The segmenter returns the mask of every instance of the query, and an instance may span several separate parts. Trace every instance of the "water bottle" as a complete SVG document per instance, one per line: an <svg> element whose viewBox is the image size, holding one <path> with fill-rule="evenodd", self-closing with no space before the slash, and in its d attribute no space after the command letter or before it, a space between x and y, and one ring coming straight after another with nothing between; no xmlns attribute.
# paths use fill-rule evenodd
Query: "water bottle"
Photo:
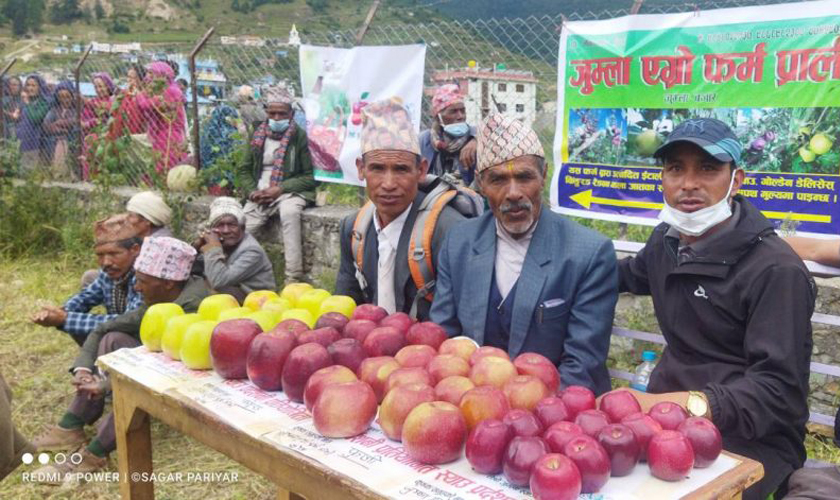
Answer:
<svg viewBox="0 0 840 500"><path fill-rule="evenodd" d="M647 386L652 372L656 365L656 353L653 351L644 351L642 355L643 363L639 365L635 371L635 375L630 385L631 388L642 392L647 392Z"/></svg>

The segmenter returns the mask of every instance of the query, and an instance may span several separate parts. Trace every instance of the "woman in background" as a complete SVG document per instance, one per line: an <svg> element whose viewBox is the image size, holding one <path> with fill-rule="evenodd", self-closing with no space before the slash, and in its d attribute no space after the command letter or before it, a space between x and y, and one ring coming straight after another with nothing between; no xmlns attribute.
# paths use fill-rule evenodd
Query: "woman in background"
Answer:
<svg viewBox="0 0 840 500"><path fill-rule="evenodd" d="M145 92L138 94L137 99L138 106L146 114L148 121L148 134L157 159L156 170L160 173L166 172L186 159L185 129L186 117L184 109L185 97L183 93L175 82L175 74L170 65L163 61L155 61L147 66L147 70Z"/></svg>
<svg viewBox="0 0 840 500"><path fill-rule="evenodd" d="M78 147L78 126L76 112L76 102L75 87L73 83L68 81L63 81L56 88L53 95L53 103L43 122L43 128L47 144L50 149L52 160L52 170L55 177L64 180L69 180L75 177L71 152Z"/></svg>
<svg viewBox="0 0 840 500"><path fill-rule="evenodd" d="M41 165L49 164L49 152L45 147L42 123L50 108L50 98L49 89L46 83L40 75L34 74L26 78L22 96L22 103L20 117L16 129L17 137L20 142L21 164L23 172L31 172Z"/></svg>

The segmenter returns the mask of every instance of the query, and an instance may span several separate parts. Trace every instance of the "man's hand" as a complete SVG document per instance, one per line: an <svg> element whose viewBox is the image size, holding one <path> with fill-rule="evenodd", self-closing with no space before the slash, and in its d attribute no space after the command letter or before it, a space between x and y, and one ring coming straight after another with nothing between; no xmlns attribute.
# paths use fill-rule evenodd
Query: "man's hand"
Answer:
<svg viewBox="0 0 840 500"><path fill-rule="evenodd" d="M71 383L76 386L77 390L80 390L82 386L89 384L94 381L93 375L89 370L85 369L77 369L74 374L73 379Z"/></svg>
<svg viewBox="0 0 840 500"><path fill-rule="evenodd" d="M61 308L50 306L45 306L42 310L34 314L31 318L32 321L42 326L49 327L58 327L64 324L68 314Z"/></svg>
<svg viewBox="0 0 840 500"><path fill-rule="evenodd" d="M646 413L655 405L660 402L667 401L673 402L684 408L687 406L689 392L675 392L656 394L642 392L629 388L621 388L611 392L619 390L626 390L633 394L641 406L643 413ZM605 393L597 398L596 402L599 408L602 397L610 393Z"/></svg>
<svg viewBox="0 0 840 500"><path fill-rule="evenodd" d="M86 394L89 399L98 399L104 396L108 389L109 385L108 380L99 375L93 375L90 381L77 386L78 391Z"/></svg>
<svg viewBox="0 0 840 500"><path fill-rule="evenodd" d="M206 232L204 236L205 244L202 248L204 250L208 249L212 247L217 247L215 246L221 247L221 241L218 236L215 232L211 230Z"/></svg>
<svg viewBox="0 0 840 500"><path fill-rule="evenodd" d="M474 137L462 147L459 156L460 163L466 167L471 170L475 167L477 150L477 141Z"/></svg>
<svg viewBox="0 0 840 500"><path fill-rule="evenodd" d="M282 186L278 185L279 186L274 186L264 189L255 191L249 196L249 200L255 203L263 205L270 204L276 200L283 192Z"/></svg>

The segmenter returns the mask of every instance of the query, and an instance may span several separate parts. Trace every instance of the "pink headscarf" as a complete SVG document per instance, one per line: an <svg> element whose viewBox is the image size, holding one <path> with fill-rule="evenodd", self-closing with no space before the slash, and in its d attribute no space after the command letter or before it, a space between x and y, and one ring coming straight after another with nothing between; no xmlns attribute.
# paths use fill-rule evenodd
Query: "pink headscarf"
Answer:
<svg viewBox="0 0 840 500"><path fill-rule="evenodd" d="M108 89L109 94L113 95L115 89L115 85L112 79L108 73L104 72L98 72L92 74L92 79L96 79L98 78L102 80L105 84Z"/></svg>
<svg viewBox="0 0 840 500"><path fill-rule="evenodd" d="M153 74L158 76L162 76L167 79L167 82L170 83L174 80L175 76L174 72L172 68L168 63L161 61L156 61L151 63L146 66L147 71Z"/></svg>
<svg viewBox="0 0 840 500"><path fill-rule="evenodd" d="M455 84L446 84L441 86L436 90L432 100L432 112L435 117L442 111L451 105L457 103L464 101L464 96L461 94L459 86Z"/></svg>

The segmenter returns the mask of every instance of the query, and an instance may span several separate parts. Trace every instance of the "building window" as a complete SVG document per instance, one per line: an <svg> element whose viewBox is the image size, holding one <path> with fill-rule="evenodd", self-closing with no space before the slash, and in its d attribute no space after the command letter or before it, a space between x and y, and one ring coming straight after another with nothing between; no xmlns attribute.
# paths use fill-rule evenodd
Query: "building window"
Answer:
<svg viewBox="0 0 840 500"><path fill-rule="evenodd" d="M525 88L524 84L517 84L516 87L516 92L519 93L523 93L525 92Z"/></svg>
<svg viewBox="0 0 840 500"><path fill-rule="evenodd" d="M525 109L525 108L524 104L516 104L516 106L515 108L517 113L524 113Z"/></svg>
<svg viewBox="0 0 840 500"><path fill-rule="evenodd" d="M507 110L507 105L504 103L498 103L498 111L501 113L505 113Z"/></svg>
<svg viewBox="0 0 840 500"><path fill-rule="evenodd" d="M497 88L499 92L506 92L506 84L504 83L499 83Z"/></svg>

